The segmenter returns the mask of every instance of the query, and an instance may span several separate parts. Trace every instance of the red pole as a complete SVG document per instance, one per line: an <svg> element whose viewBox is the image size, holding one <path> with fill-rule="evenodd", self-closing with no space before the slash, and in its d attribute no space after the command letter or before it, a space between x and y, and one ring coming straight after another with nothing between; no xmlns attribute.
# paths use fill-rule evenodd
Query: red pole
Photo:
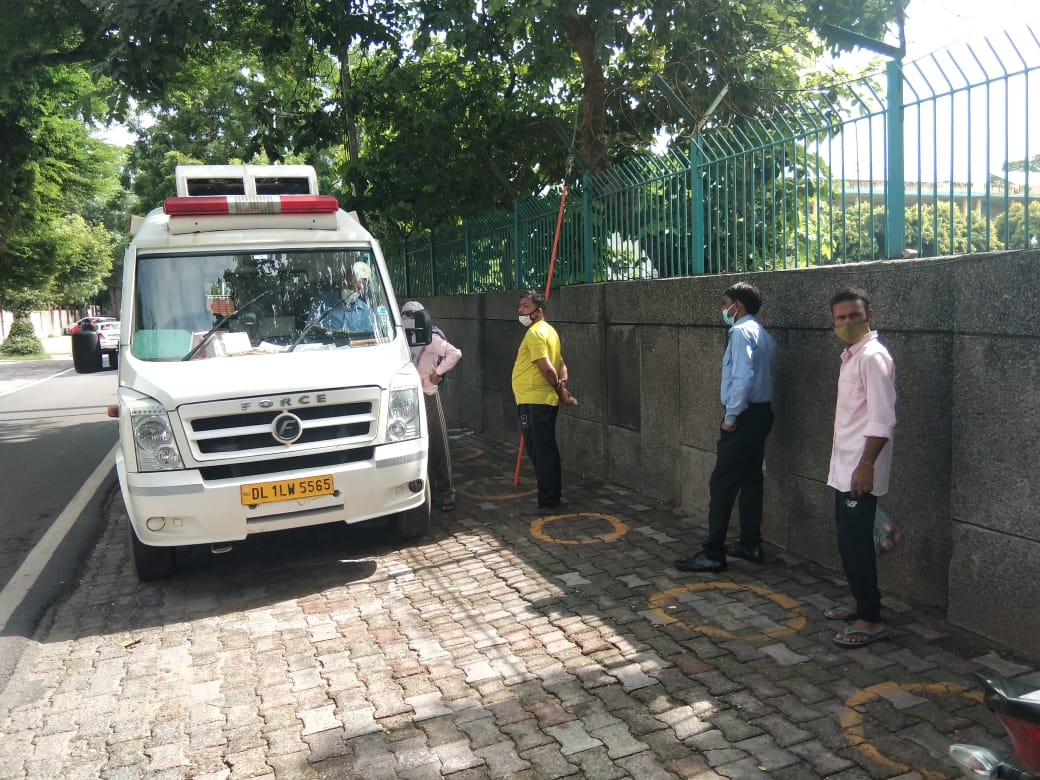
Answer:
<svg viewBox="0 0 1040 780"><path fill-rule="evenodd" d="M554 237L544 295L545 299L548 300L550 294L555 262L559 240L567 193L567 185L565 181L563 186ZM518 447L518 451L514 473L513 484L515 487L518 483L524 444L522 435Z"/></svg>

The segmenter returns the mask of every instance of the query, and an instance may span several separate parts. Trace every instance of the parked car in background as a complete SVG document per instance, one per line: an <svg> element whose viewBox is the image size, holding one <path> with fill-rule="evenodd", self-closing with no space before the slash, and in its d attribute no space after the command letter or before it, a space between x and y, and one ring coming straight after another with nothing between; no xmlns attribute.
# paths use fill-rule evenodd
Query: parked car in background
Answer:
<svg viewBox="0 0 1040 780"><path fill-rule="evenodd" d="M121 323L117 320L103 321L96 323L96 330L98 334L100 346L103 352L111 354L119 349L118 347Z"/></svg>
<svg viewBox="0 0 1040 780"><path fill-rule="evenodd" d="M63 328L63 335L70 335L79 332L85 323L90 322L94 324L94 330L98 329L99 323L106 322L118 322L116 317L112 316L93 316L82 318L69 326Z"/></svg>

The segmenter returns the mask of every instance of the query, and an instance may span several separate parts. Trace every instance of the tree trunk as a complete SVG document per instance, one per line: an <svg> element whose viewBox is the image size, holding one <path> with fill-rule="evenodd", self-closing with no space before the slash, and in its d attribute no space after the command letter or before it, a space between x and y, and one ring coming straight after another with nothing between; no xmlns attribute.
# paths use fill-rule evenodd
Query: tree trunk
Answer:
<svg viewBox="0 0 1040 780"><path fill-rule="evenodd" d="M582 101L582 122L580 148L583 158L591 173L598 173L610 165L604 141L606 122L606 103L605 80L603 66L596 52L594 36L587 17L572 11L564 17L563 29L578 54L582 67L584 82Z"/></svg>
<svg viewBox="0 0 1040 780"><path fill-rule="evenodd" d="M359 158L359 149L356 118L353 103L353 91L349 60L349 41L341 46L340 57L340 98L343 109L345 143L348 153L348 159L352 162L357 162ZM352 195L357 198L359 194L356 182L352 179L349 184Z"/></svg>

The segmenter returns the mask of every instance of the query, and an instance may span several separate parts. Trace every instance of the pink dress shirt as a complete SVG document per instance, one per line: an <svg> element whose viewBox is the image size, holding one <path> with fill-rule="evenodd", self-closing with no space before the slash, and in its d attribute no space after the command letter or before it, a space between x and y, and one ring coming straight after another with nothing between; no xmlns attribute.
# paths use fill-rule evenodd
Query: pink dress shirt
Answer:
<svg viewBox="0 0 1040 780"><path fill-rule="evenodd" d="M895 407L896 400L894 363L886 347L879 342L877 331L869 331L862 339L842 352L835 416L832 450L827 484L840 492L850 491L853 472L860 462L864 449L866 436L887 438L888 441L874 463L872 495L881 496L888 493L892 460L894 427L896 422Z"/></svg>
<svg viewBox="0 0 1040 780"><path fill-rule="evenodd" d="M438 393L438 386L429 380L430 374L434 372L443 376L457 364L462 356L462 352L435 331L433 335L431 344L423 347L414 347L410 349L413 362L422 380L422 387L424 395L434 395Z"/></svg>

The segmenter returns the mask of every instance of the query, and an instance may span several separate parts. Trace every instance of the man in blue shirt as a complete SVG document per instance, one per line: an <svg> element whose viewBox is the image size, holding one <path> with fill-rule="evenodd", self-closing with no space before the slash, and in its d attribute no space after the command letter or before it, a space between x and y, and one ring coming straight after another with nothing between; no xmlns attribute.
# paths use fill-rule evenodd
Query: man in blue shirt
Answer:
<svg viewBox="0 0 1040 780"><path fill-rule="evenodd" d="M353 269L348 268L345 276L339 284L337 290L327 293L315 302L312 318L320 316L319 324L331 330L340 330L365 333L375 332L375 320L373 311L361 294L363 281Z"/></svg>
<svg viewBox="0 0 1040 780"><path fill-rule="evenodd" d="M725 409L717 449L717 461L710 479L709 532L702 551L692 558L676 561L675 566L683 572L720 572L726 569L726 554L756 563L764 562L760 529L762 517L764 446L774 420L772 408L772 363L775 352L775 341L755 318L761 306L761 296L756 287L739 281L723 293L723 321L730 326L727 346L722 363L721 400ZM726 539L732 508L739 494L740 542L726 548Z"/></svg>

